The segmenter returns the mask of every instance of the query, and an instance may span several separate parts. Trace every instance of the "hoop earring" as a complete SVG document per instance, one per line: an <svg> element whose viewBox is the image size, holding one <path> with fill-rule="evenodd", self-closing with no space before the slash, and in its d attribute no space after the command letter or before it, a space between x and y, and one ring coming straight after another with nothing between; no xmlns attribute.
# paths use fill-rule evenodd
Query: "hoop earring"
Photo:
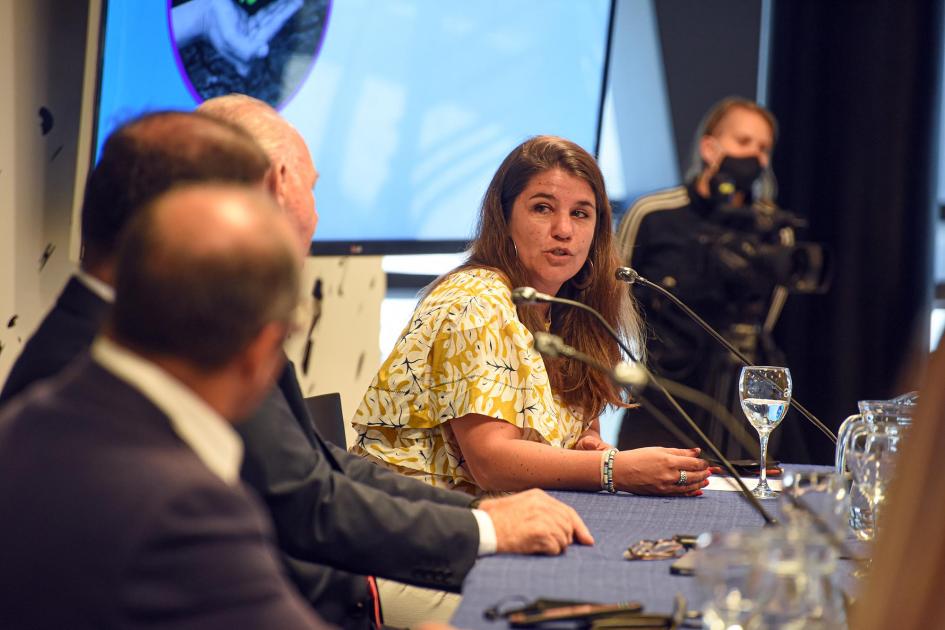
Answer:
<svg viewBox="0 0 945 630"><path fill-rule="evenodd" d="M583 291L590 287L593 281L594 269L594 263L589 257L585 262L580 271L570 281L573 288L579 291Z"/></svg>

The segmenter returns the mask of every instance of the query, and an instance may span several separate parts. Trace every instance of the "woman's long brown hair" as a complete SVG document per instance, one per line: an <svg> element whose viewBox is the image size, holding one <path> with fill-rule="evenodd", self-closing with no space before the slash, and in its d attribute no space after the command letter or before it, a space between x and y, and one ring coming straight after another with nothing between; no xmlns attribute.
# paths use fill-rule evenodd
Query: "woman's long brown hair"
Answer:
<svg viewBox="0 0 945 630"><path fill-rule="evenodd" d="M510 235L509 224L513 203L534 176L548 170L558 168L587 182L594 193L597 213L595 230L586 265L558 291L558 296L579 301L599 311L642 359L643 347L640 322L627 287L615 279L614 272L620 263L613 241L612 212L601 173L593 157L575 143L555 136L536 136L516 147L505 159L495 174L483 198L475 237L472 241L468 260L457 269L488 268L499 272L512 288L529 284L527 272L519 259ZM586 419L597 417L607 404L624 406L622 392L606 376L577 361L546 359L545 363L553 390L570 406L582 410ZM551 305L551 332L562 337L565 342L607 365L615 365L622 358L619 346L595 318L579 309ZM545 329L542 317L534 307L518 306L518 317L533 332Z"/></svg>

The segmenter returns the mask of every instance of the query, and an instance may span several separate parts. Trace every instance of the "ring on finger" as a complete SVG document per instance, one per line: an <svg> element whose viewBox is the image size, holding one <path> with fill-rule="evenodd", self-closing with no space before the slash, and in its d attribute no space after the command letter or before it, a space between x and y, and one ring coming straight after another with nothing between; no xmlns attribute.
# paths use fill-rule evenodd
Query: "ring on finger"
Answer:
<svg viewBox="0 0 945 630"><path fill-rule="evenodd" d="M679 472L679 477L675 484L675 485L680 486L684 486L688 484L688 478L687 471L680 469Z"/></svg>

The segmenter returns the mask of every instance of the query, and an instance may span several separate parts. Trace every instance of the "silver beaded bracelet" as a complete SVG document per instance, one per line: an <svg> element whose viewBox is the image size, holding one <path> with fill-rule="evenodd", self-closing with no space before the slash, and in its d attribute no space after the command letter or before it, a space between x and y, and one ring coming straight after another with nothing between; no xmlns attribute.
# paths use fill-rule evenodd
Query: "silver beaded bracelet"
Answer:
<svg viewBox="0 0 945 630"><path fill-rule="evenodd" d="M616 493L616 489L614 483L614 464L616 455L619 450L612 448L604 452L602 457L601 478L601 488L611 493Z"/></svg>

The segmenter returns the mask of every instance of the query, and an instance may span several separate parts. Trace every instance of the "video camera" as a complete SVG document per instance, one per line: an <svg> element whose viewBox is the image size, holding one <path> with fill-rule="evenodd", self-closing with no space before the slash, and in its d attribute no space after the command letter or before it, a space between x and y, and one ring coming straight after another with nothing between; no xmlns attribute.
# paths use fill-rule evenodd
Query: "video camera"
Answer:
<svg viewBox="0 0 945 630"><path fill-rule="evenodd" d="M713 218L721 231L714 235L714 246L712 250L723 271L733 279L749 282L752 278L783 286L793 293L825 293L829 288L832 268L830 252L823 244L809 242L793 242L782 238L782 230L803 228L807 226L807 220L793 213L779 208L771 203L757 201L746 207L719 206Z"/></svg>

